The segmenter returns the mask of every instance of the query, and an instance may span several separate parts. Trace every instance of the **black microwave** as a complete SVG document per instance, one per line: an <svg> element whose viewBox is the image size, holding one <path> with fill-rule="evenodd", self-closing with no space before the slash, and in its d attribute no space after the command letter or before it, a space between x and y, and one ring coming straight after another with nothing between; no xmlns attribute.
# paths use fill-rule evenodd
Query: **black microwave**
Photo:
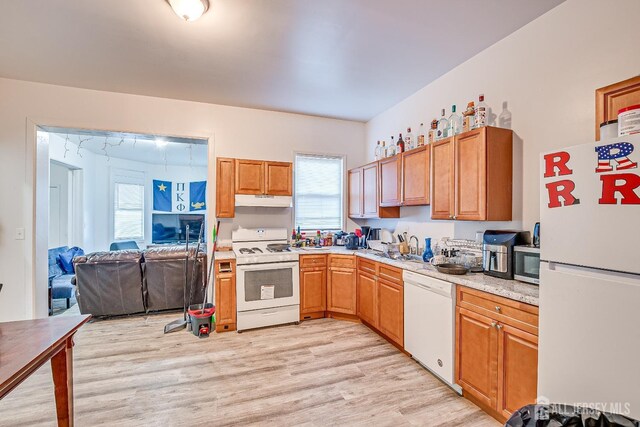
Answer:
<svg viewBox="0 0 640 427"><path fill-rule="evenodd" d="M526 246L514 246L513 260L514 268L514 279L538 285L539 283L540 261L540 248L533 246Z"/></svg>

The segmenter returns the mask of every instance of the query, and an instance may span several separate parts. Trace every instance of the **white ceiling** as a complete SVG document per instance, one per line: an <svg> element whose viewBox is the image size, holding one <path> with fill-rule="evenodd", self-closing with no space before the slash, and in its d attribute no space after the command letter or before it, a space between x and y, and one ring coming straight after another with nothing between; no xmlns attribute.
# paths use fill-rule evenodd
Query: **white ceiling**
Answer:
<svg viewBox="0 0 640 427"><path fill-rule="evenodd" d="M158 165L207 167L207 155L208 147L204 141L194 141L194 143L174 142L170 138L160 137L156 138L145 135L136 136L129 134L123 134L109 133L109 136L104 136L97 132L79 134L73 132L67 133L50 132L50 143L64 146L73 153L77 153L81 141L80 154L85 150L100 156L107 156L111 158L117 158ZM158 144L156 140L164 141L164 144Z"/></svg>
<svg viewBox="0 0 640 427"><path fill-rule="evenodd" d="M2 0L0 18L0 76L10 78L103 90L292 112L365 121L388 108L453 68L557 5L564 0L211 0L210 10L196 22L188 23L177 17L165 0Z"/></svg>

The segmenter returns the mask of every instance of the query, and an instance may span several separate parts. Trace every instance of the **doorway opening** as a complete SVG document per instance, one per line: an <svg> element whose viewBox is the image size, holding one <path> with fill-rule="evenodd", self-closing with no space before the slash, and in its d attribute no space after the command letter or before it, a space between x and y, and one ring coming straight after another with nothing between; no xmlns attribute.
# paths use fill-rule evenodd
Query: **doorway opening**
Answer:
<svg viewBox="0 0 640 427"><path fill-rule="evenodd" d="M156 135L46 127L39 127L37 133L38 144L48 147L47 197L48 223L47 227L38 219L43 231L47 230L48 270L47 296L49 303L49 315L78 314L77 283L74 259L78 262L82 257L125 250L143 251L153 246L179 244L181 237L180 232L171 233L173 223L186 216L199 220L205 227L207 210L208 144L206 139L186 138Z"/></svg>

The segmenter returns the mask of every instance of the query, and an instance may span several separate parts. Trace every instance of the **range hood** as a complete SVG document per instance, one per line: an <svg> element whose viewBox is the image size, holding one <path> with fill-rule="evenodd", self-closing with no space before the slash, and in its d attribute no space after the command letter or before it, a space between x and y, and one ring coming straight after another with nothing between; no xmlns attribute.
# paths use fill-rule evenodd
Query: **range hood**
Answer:
<svg viewBox="0 0 640 427"><path fill-rule="evenodd" d="M237 194L235 197L235 206L260 207L273 207L290 208L292 205L292 196L282 196L260 195L243 195Z"/></svg>

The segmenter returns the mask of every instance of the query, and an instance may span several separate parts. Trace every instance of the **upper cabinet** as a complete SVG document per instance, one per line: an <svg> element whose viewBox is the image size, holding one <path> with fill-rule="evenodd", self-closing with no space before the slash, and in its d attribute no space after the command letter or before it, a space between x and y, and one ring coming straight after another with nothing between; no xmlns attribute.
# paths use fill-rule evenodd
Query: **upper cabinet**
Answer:
<svg viewBox="0 0 640 427"><path fill-rule="evenodd" d="M353 169L348 171L348 215L352 218L359 218L363 217L363 198L362 191L363 181L362 177L363 173L363 167Z"/></svg>
<svg viewBox="0 0 640 427"><path fill-rule="evenodd" d="M402 182L402 164L401 155L397 155L379 161L379 172L380 206L400 206L402 201L401 188Z"/></svg>
<svg viewBox="0 0 640 427"><path fill-rule="evenodd" d="M272 162L268 161L264 162L265 178L265 192L267 195L282 196L292 196L292 164L288 162Z"/></svg>
<svg viewBox="0 0 640 427"><path fill-rule="evenodd" d="M361 167L349 170L348 175L348 196L349 218L395 218L399 217L399 208L395 207L383 207L379 202L379 162L374 162Z"/></svg>
<svg viewBox="0 0 640 427"><path fill-rule="evenodd" d="M216 218L233 218L235 215L235 160L228 158L216 158Z"/></svg>
<svg viewBox="0 0 640 427"><path fill-rule="evenodd" d="M630 106L640 104L640 75L632 78L603 87L596 90L596 121L595 125L596 131L596 140L600 140L600 124L606 121L613 120L617 120L619 110Z"/></svg>
<svg viewBox="0 0 640 427"><path fill-rule="evenodd" d="M254 160L235 159L235 165L236 171L235 180L236 194L263 195L288 196L292 196L292 164L288 162L278 162Z"/></svg>
<svg viewBox="0 0 640 427"><path fill-rule="evenodd" d="M431 148L432 182L432 204L431 215L432 219L444 219L486 221L508 221L512 219L512 131L507 129L484 127L434 143Z"/></svg>
<svg viewBox="0 0 640 427"><path fill-rule="evenodd" d="M265 186L265 181L264 177L265 173L265 162L257 160L248 160L236 159L235 162L236 173L235 178L235 182L236 194L244 194L257 195L264 194Z"/></svg>
<svg viewBox="0 0 640 427"><path fill-rule="evenodd" d="M292 196L292 162L283 162L222 158L216 158L216 216L220 218L233 218L235 214L235 194L252 195Z"/></svg>
<svg viewBox="0 0 640 427"><path fill-rule="evenodd" d="M428 205L430 202L429 192L430 180L430 151L428 146L423 146L404 153L402 155L402 205L406 206L413 205Z"/></svg>

